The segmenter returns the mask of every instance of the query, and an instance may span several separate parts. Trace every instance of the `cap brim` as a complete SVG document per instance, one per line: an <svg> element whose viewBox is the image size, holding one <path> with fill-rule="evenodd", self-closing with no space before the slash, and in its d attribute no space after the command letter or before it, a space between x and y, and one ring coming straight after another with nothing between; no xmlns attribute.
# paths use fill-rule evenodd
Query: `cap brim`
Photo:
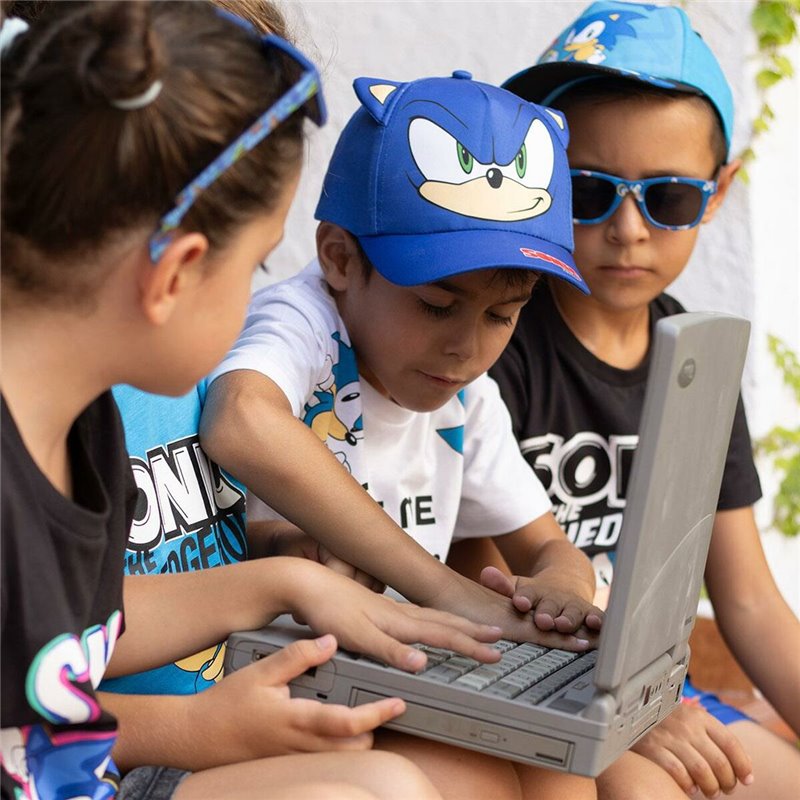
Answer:
<svg viewBox="0 0 800 800"><path fill-rule="evenodd" d="M550 274L568 282L589 295L589 289L579 272L570 251L540 238L505 230L467 230L439 232L435 234L360 236L358 240L370 261L383 277L392 283L403 286L419 285L436 282L458 274L483 269L514 268Z"/></svg>
<svg viewBox="0 0 800 800"><path fill-rule="evenodd" d="M506 89L529 101L546 105L550 103L550 97L556 89L566 88L566 85L579 78L597 76L616 77L669 89L697 94L703 94L697 87L668 79L659 78L643 73L606 66L576 62L552 62L534 65L509 78L502 86ZM552 101L557 106L557 98Z"/></svg>

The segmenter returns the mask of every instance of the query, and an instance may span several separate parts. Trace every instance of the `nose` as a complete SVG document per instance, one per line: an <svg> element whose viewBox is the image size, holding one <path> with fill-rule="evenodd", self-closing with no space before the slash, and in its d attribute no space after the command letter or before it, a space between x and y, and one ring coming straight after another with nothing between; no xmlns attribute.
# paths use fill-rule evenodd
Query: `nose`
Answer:
<svg viewBox="0 0 800 800"><path fill-rule="evenodd" d="M496 189L500 187L503 181L503 175L501 171L497 168L493 168L488 170L486 174L486 178L489 184L492 188Z"/></svg>
<svg viewBox="0 0 800 800"><path fill-rule="evenodd" d="M444 351L447 356L454 356L460 361L465 362L475 357L479 350L478 332L475 326L462 323L461 325L454 326L445 341Z"/></svg>
<svg viewBox="0 0 800 800"><path fill-rule="evenodd" d="M607 222L606 232L608 239L616 243L627 244L647 239L650 234L649 226L636 202L634 194L630 191L623 199L619 206Z"/></svg>

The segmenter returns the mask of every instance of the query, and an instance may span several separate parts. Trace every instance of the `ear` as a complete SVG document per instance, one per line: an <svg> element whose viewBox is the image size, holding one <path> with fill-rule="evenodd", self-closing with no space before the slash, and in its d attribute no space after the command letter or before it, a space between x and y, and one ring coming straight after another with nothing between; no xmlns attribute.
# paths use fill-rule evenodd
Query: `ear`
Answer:
<svg viewBox="0 0 800 800"><path fill-rule="evenodd" d="M345 292L354 276L362 277L362 267L355 240L351 234L336 224L329 222L321 222L317 229L316 237L318 257L323 274L330 288L334 291Z"/></svg>
<svg viewBox="0 0 800 800"><path fill-rule="evenodd" d="M567 121L565 115L558 110L547 107L542 107L543 112L542 116L551 131L566 150L569 143L569 131Z"/></svg>
<svg viewBox="0 0 800 800"><path fill-rule="evenodd" d="M167 324L186 289L201 277L201 265L209 249L209 243L204 235L195 232L179 236L172 240L157 263L153 264L148 260L142 267L139 280L141 308L148 321L155 326L162 326Z"/></svg>
<svg viewBox="0 0 800 800"><path fill-rule="evenodd" d="M708 202L702 220L702 224L706 224L712 220L719 209L722 205L735 176L741 167L742 163L741 159L736 159L722 166L719 171L717 178L717 191Z"/></svg>
<svg viewBox="0 0 800 800"><path fill-rule="evenodd" d="M354 90L361 103L377 122L382 123L385 119L399 94L396 90L404 84L387 80L372 78L363 77L355 79L353 83Z"/></svg>

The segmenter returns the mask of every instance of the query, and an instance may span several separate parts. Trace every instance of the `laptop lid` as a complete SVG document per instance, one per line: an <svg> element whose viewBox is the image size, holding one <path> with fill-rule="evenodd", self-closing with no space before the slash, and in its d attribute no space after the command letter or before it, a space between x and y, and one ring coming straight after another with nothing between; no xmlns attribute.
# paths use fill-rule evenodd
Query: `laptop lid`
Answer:
<svg viewBox="0 0 800 800"><path fill-rule="evenodd" d="M633 461L609 607L601 634L594 685L614 693L630 678L666 652L685 643L693 626L730 435L748 343L750 324L746 320L721 314L687 313L664 318L657 323L642 416L639 427L639 442Z"/></svg>

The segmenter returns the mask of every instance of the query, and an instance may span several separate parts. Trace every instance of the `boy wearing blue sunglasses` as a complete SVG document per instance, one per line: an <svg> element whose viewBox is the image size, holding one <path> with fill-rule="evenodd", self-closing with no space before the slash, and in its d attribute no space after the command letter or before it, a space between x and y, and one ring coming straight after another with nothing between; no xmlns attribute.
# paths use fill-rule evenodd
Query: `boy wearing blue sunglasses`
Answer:
<svg viewBox="0 0 800 800"><path fill-rule="evenodd" d="M731 92L717 61L679 8L617 2L595 2L558 37L536 65L512 77L505 86L524 98L560 109L567 117L571 135L568 154L572 169L575 260L592 293L589 297L558 281L546 281L523 310L512 342L492 372L510 409L521 449L547 489L557 518L570 538L593 559L599 586L609 586L644 393L653 327L658 319L684 310L665 290L682 273L693 250L700 225L713 220L741 163L728 157L734 115ZM761 495L741 401L732 435L705 578L722 634L750 677L796 732L800 733L800 625L777 590L764 557L751 506ZM632 749L663 768L682 791L778 798L792 796L800 782L800 754L747 717L686 683L684 705ZM600 796L614 796L635 784L637 757L628 753L598 781Z"/></svg>

